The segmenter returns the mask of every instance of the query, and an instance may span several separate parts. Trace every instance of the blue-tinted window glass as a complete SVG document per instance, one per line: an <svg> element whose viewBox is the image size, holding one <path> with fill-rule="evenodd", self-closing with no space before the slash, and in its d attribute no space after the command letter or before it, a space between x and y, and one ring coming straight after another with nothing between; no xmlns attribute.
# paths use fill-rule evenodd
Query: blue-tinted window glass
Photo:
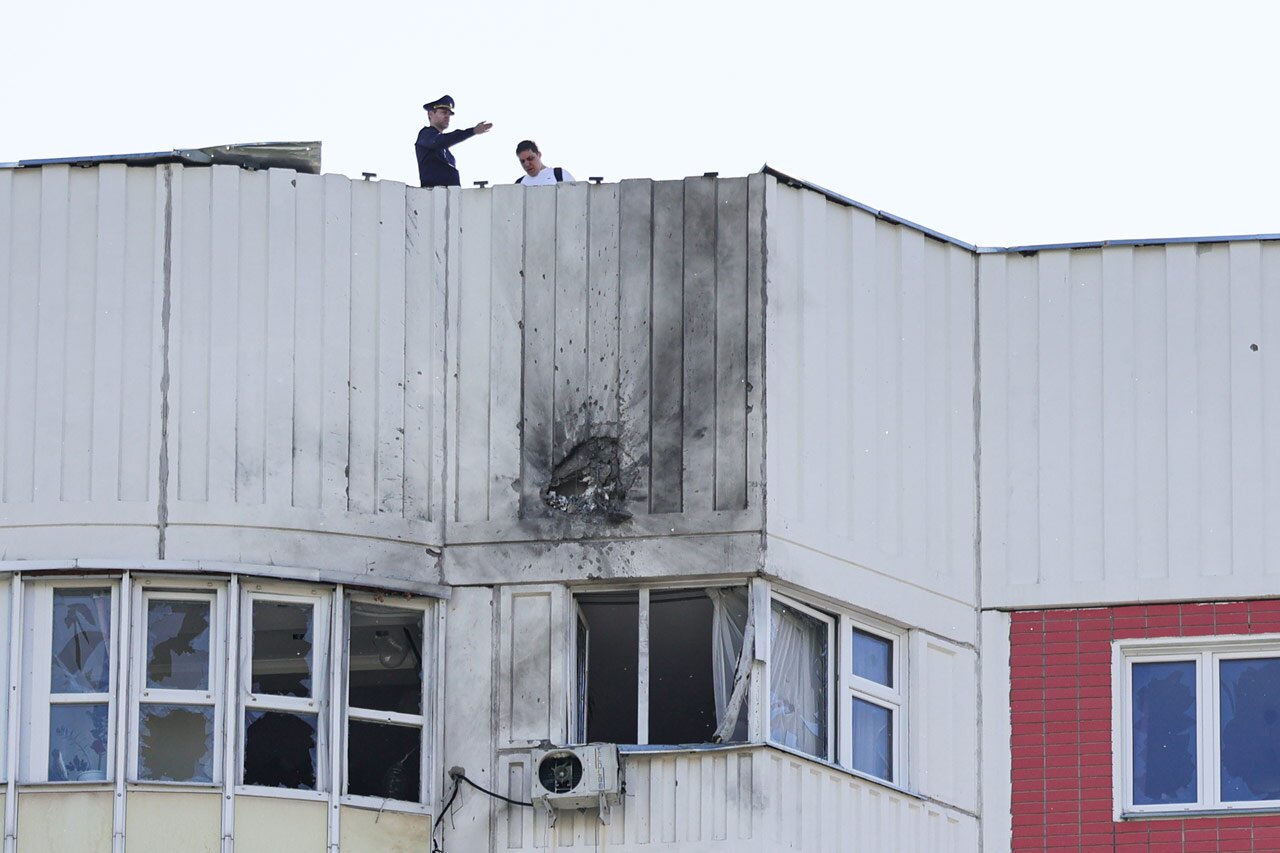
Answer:
<svg viewBox="0 0 1280 853"><path fill-rule="evenodd" d="M89 704L59 704L50 706L50 729L48 775L49 781L101 781L108 778L109 706L103 703Z"/></svg>
<svg viewBox="0 0 1280 853"><path fill-rule="evenodd" d="M106 693L109 689L110 661L111 589L60 589L53 592L52 658L50 689L52 693Z"/></svg>
<svg viewBox="0 0 1280 853"><path fill-rule="evenodd" d="M209 683L210 602L182 600L151 600L148 605L147 620L147 643L146 686L150 688L207 690Z"/></svg>
<svg viewBox="0 0 1280 853"><path fill-rule="evenodd" d="M1280 658L1225 660L1220 662L1221 789L1223 801L1280 800Z"/></svg>
<svg viewBox="0 0 1280 853"><path fill-rule="evenodd" d="M1196 708L1196 665L1194 661L1136 663L1132 666L1133 798L1134 805L1174 804L1195 802L1197 797Z"/></svg>
<svg viewBox="0 0 1280 853"><path fill-rule="evenodd" d="M853 633L853 671L855 675L889 687L893 687L892 642L879 636L855 629Z"/></svg>
<svg viewBox="0 0 1280 853"><path fill-rule="evenodd" d="M892 713L889 709L858 698L853 698L853 725L852 740L854 769L888 781L892 781Z"/></svg>

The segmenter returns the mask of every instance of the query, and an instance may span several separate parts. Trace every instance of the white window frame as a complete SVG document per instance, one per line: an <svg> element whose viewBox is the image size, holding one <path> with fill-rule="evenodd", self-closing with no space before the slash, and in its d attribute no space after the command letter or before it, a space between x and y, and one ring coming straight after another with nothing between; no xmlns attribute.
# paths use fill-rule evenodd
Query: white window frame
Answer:
<svg viewBox="0 0 1280 853"><path fill-rule="evenodd" d="M1116 818L1155 814L1274 811L1280 808L1280 800L1223 801L1221 797L1220 706L1220 661L1256 658L1280 658L1280 634L1203 637L1120 640L1113 642L1113 798ZM1133 803L1132 667L1136 663L1154 663L1158 662L1191 662L1196 664L1196 799L1193 803L1138 805Z"/></svg>
<svg viewBox="0 0 1280 853"><path fill-rule="evenodd" d="M227 584L219 581L194 582L190 580L136 576L133 585L132 659L138 663L131 671L129 698L129 748L127 777L131 784L192 787L221 787L223 780L223 747L227 693L225 680ZM214 738L212 762L213 782L184 782L141 779L139 774L140 716L142 704L205 705L214 707ZM210 602L209 689L205 691L189 690L168 690L149 688L145 685L147 662L146 655L148 604L151 600L172 601L206 601Z"/></svg>
<svg viewBox="0 0 1280 853"><path fill-rule="evenodd" d="M906 666L907 646L905 632L895 630L884 624L840 614L839 690L842 705L839 710L839 765L863 775L894 786L903 786L906 763L905 729L907 717ZM853 767L853 720L852 701L854 697L891 711L891 779L884 779ZM856 630L888 641L891 645L891 688L853 673L853 638Z"/></svg>
<svg viewBox="0 0 1280 853"><path fill-rule="evenodd" d="M836 707L836 696L840 692L836 677L838 652L837 643L838 616L818 609L776 589L770 589L768 620L761 626L757 614L757 632L764 630L769 640L769 658L766 662L764 682L765 686L763 714L761 729L768 743L788 751L825 762L834 763L837 743L836 733L841 727L841 718ZM826 711L827 731L825 755L815 756L773 740L771 720L770 697L772 690L772 605L774 601L821 621L827 625L827 662L826 689L827 707Z"/></svg>
<svg viewBox="0 0 1280 853"><path fill-rule="evenodd" d="M241 586L239 670L240 687L237 708L235 792L242 794L327 801L334 777L331 768L328 718L330 689L329 667L331 611L336 588L329 586L303 586L250 581L242 581ZM312 645L311 696L307 698L252 693L253 629L253 604L258 601L313 605L314 616ZM316 786L314 790L294 789L244 784L244 773L246 742L245 732L247 715L250 711L275 711L297 714L314 714L317 719L316 742Z"/></svg>
<svg viewBox="0 0 1280 853"><path fill-rule="evenodd" d="M120 628L122 621L121 577L116 574L65 579L24 581L23 594L23 674L30 677L24 684L26 692L22 710L19 780L24 783L67 785L81 784L110 785L116 777L117 722L119 711L117 699L123 657L127 657L127 640ZM55 590L98 589L107 588L111 595L108 688L102 693L53 694L51 690L52 656L53 598ZM103 758L105 780L48 780L48 769L50 737L50 714L53 706L60 704L108 704L108 714L106 751Z"/></svg>
<svg viewBox="0 0 1280 853"><path fill-rule="evenodd" d="M568 728L570 744L585 743L587 722L586 714L581 715L583 731L579 731L577 708L578 686L577 665L577 630L581 614L577 596L601 593L636 593L638 610L637 699L637 745L650 745L648 720L650 659L649 654L649 624L650 594L654 591L688 590L695 591L732 587L743 588L751 602L750 578L742 578L699 583L696 579L637 587L633 586L616 586L582 587L571 590L572 607L568 619L568 679ZM589 682L591 662L587 659L586 668ZM747 703L743 702L741 713L747 713ZM662 747L669 744L655 744Z"/></svg>
<svg viewBox="0 0 1280 853"><path fill-rule="evenodd" d="M344 614L341 650L342 670L339 701L341 709L340 751L337 760L341 766L340 802L345 805L385 810L427 814L432 811L433 791L431 770L435 752L434 722L439 670L437 655L436 601L422 598L388 600L386 596L362 592L348 592L342 603ZM422 668L423 693L421 698L423 714L417 715L353 708L349 704L351 603L373 605L392 610L418 611L423 621ZM347 793L348 783L347 755L349 747L349 724L352 720L420 727L422 740L419 791L419 802L414 802Z"/></svg>

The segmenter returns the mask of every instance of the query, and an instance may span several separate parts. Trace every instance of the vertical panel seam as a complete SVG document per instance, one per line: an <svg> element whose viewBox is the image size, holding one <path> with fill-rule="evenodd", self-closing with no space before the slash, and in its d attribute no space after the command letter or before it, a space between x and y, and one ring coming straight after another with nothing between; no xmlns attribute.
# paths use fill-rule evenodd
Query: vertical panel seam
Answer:
<svg viewBox="0 0 1280 853"><path fill-rule="evenodd" d="M170 352L170 332L172 285L173 166L164 166L165 203L162 245L163 249L161 327L162 341L160 395L160 437L159 476L157 500L158 548L158 560L166 559L166 543L168 512L167 500L168 496L169 462L168 446L169 428Z"/></svg>

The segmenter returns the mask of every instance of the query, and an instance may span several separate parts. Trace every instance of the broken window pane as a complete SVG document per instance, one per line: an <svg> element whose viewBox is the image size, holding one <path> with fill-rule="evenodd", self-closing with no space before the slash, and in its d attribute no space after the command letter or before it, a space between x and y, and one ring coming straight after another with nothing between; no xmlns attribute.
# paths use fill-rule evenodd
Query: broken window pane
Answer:
<svg viewBox="0 0 1280 853"><path fill-rule="evenodd" d="M142 704L139 711L138 776L142 780L186 782L213 782L214 710L213 706L194 706Z"/></svg>
<svg viewBox="0 0 1280 853"><path fill-rule="evenodd" d="M207 690L209 681L210 602L187 600L149 600L147 614L147 648L146 683L149 688Z"/></svg>
<svg viewBox="0 0 1280 853"><path fill-rule="evenodd" d="M109 691L111 596L111 589L54 589L53 594L51 693L105 693Z"/></svg>
<svg viewBox="0 0 1280 853"><path fill-rule="evenodd" d="M422 732L420 728L352 720L349 725L348 750L348 794L415 802L420 800L422 752Z"/></svg>
<svg viewBox="0 0 1280 853"><path fill-rule="evenodd" d="M854 769L888 781L892 781L892 732L893 714L891 709L854 697L852 713L852 760Z"/></svg>
<svg viewBox="0 0 1280 853"><path fill-rule="evenodd" d="M638 594L634 591L580 595L577 600L589 629L588 654L590 670L587 687L586 740L590 742L637 743L638 694L637 667L639 649L638 638Z"/></svg>
<svg viewBox="0 0 1280 853"><path fill-rule="evenodd" d="M1196 702L1196 664L1193 660L1168 662L1136 663L1132 666L1133 800L1136 805L1194 803L1197 797Z"/></svg>
<svg viewBox="0 0 1280 853"><path fill-rule="evenodd" d="M316 790L317 768L317 716L313 714L300 714L272 711L247 710L246 715L243 784L309 790Z"/></svg>
<svg viewBox="0 0 1280 853"><path fill-rule="evenodd" d="M352 602L351 613L349 661L349 706L356 708L420 715L423 711L422 704L423 686L422 653L424 633L423 612L415 610L405 610Z"/></svg>
<svg viewBox="0 0 1280 853"><path fill-rule="evenodd" d="M893 649L891 640L853 628L853 671L856 676L893 688Z"/></svg>
<svg viewBox="0 0 1280 853"><path fill-rule="evenodd" d="M1220 664L1221 750L1221 780L1222 800L1231 802L1280 800L1280 658L1258 658L1253 659L1222 660Z"/></svg>
<svg viewBox="0 0 1280 853"><path fill-rule="evenodd" d="M255 600L252 605L253 647L251 693L303 697L310 697L312 688L312 666L314 607L310 604Z"/></svg>
<svg viewBox="0 0 1280 853"><path fill-rule="evenodd" d="M709 743L718 725L712 674L712 604L704 589L687 590L654 590L650 593L649 650L650 691L649 696L649 744Z"/></svg>
<svg viewBox="0 0 1280 853"><path fill-rule="evenodd" d="M88 704L55 704L50 707L50 729L48 779L52 781L98 781L107 779L107 756L109 737L109 706L105 703Z"/></svg>
<svg viewBox="0 0 1280 853"><path fill-rule="evenodd" d="M828 661L828 623L774 599L771 604L770 712L770 737L778 743L824 759L828 757L827 683Z"/></svg>

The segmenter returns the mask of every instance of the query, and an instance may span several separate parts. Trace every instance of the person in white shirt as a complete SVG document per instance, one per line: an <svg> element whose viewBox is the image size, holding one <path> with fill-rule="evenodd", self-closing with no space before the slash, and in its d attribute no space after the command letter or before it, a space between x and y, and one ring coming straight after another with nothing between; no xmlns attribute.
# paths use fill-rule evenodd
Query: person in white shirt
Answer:
<svg viewBox="0 0 1280 853"><path fill-rule="evenodd" d="M550 185L562 182L574 182L575 178L566 170L560 167L547 167L543 165L541 154L535 142L531 140L524 140L519 143L516 150L517 156L526 174L517 179L516 183L526 186Z"/></svg>

